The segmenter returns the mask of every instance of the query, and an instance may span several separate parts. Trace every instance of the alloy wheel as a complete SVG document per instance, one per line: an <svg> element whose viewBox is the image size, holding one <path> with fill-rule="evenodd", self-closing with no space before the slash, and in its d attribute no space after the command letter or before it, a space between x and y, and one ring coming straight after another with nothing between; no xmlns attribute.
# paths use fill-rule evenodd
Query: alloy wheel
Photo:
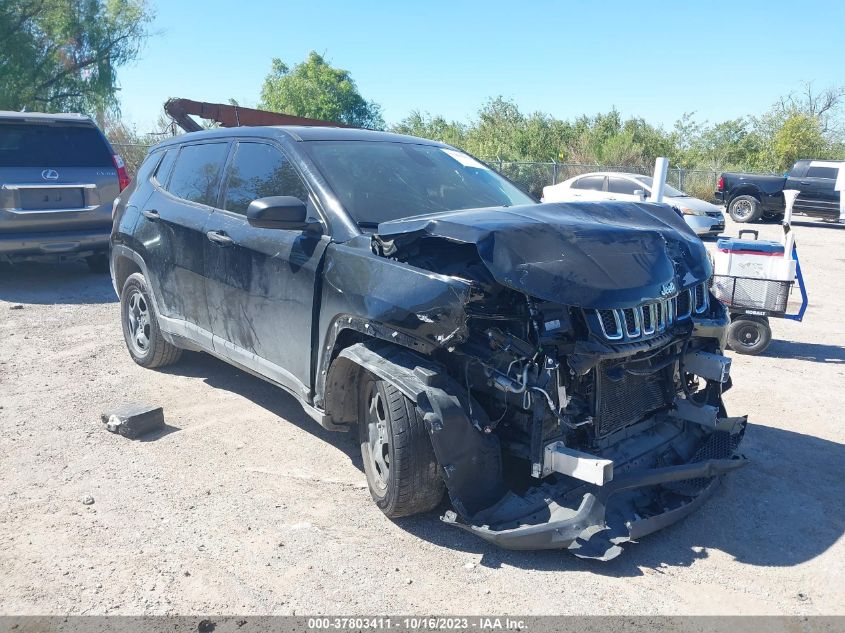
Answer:
<svg viewBox="0 0 845 633"><path fill-rule="evenodd" d="M384 399L374 382L370 387L368 395L367 422L367 429L368 451L372 469L376 476L380 487L386 488L388 484L390 463L389 448L389 433L387 417L387 408Z"/></svg>
<svg viewBox="0 0 845 633"><path fill-rule="evenodd" d="M150 348L150 333L151 327L149 306L146 298L140 290L133 289L127 303L127 323L130 336L130 343L136 353L140 356L144 356Z"/></svg>
<svg viewBox="0 0 845 633"><path fill-rule="evenodd" d="M732 209L733 214L737 219L744 220L750 217L753 213L753 206L749 200L738 200L733 204Z"/></svg>

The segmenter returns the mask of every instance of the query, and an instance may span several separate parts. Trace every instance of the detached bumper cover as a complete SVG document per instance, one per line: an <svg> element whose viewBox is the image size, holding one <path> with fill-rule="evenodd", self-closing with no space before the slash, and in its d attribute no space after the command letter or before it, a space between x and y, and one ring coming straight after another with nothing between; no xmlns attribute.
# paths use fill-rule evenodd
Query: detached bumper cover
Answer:
<svg viewBox="0 0 845 633"><path fill-rule="evenodd" d="M519 505L523 498L512 495L487 513L491 517L505 516L505 520L483 525L473 525L461 522L455 513L446 513L443 520L504 548L518 550L569 549L578 557L610 560L621 553L621 544L634 540L680 520L695 510L710 496L717 485L719 476L742 467L748 462L745 458L735 457L730 459L717 459L629 473L601 487L589 485L576 510L562 500L547 497L547 506L531 515L507 520L508 505ZM700 480L700 486L693 492L672 490L671 483ZM657 512L648 512L656 504L662 509ZM669 497L672 501L669 506L664 505Z"/></svg>

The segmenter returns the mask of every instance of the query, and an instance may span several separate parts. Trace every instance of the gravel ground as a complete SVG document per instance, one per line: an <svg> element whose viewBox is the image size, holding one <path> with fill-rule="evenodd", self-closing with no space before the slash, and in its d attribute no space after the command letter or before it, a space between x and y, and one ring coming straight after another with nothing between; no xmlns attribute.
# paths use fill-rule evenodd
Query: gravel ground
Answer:
<svg viewBox="0 0 845 633"><path fill-rule="evenodd" d="M612 563L584 562L564 552L506 552L438 522L439 512L394 522L383 517L369 497L354 436L324 432L285 393L204 354L187 354L179 365L158 372L134 366L123 345L115 297L107 277L91 275L83 265L30 265L0 271L0 613L31 614L309 614L314 613L733 614L845 614L845 593L840 577L845 566L843 489L845 380L845 228L805 222L796 228L812 302L804 323L774 321L775 341L763 357L734 356L734 389L725 396L730 414L751 414L744 450L753 463L730 477L697 514L628 548ZM131 441L104 431L98 414L132 399L163 405L169 427L146 441ZM777 236L778 226L761 226L764 235Z"/></svg>

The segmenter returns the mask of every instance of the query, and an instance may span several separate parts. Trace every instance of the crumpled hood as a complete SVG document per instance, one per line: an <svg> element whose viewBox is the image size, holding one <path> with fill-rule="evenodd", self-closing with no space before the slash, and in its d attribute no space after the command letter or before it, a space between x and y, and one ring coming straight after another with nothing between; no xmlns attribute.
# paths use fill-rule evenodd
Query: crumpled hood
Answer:
<svg viewBox="0 0 845 633"><path fill-rule="evenodd" d="M440 238L460 243L474 244L482 261L498 283L540 299L587 308L625 308L655 299L708 278L712 271L704 246L674 210L663 204L624 202L578 202L475 209L421 216L381 223L376 234L383 241L394 241L397 245L424 238Z"/></svg>

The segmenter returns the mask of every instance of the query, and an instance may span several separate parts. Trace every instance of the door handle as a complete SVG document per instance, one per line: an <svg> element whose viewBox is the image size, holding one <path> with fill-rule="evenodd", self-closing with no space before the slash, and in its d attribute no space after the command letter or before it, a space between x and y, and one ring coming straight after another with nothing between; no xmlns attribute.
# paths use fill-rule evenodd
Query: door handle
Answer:
<svg viewBox="0 0 845 633"><path fill-rule="evenodd" d="M208 231L206 234L208 239L214 243L220 246L229 246L233 244L233 239L221 231Z"/></svg>
<svg viewBox="0 0 845 633"><path fill-rule="evenodd" d="M800 181L800 183L798 184L805 185L810 185L811 183L807 181Z"/></svg>
<svg viewBox="0 0 845 633"><path fill-rule="evenodd" d="M144 210L142 213L146 218L152 221L157 221L160 219L160 215L158 211L154 209L150 209L148 210Z"/></svg>

